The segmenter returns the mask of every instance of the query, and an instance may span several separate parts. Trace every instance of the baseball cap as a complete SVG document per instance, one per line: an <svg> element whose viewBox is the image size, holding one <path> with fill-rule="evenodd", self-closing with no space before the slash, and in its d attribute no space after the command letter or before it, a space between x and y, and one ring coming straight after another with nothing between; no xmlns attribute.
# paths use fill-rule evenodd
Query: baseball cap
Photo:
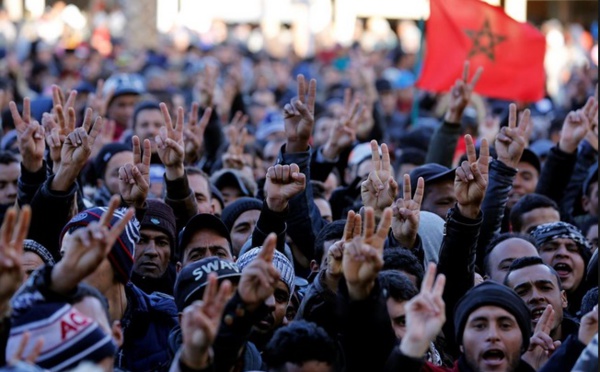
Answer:
<svg viewBox="0 0 600 372"><path fill-rule="evenodd" d="M216 273L219 282L225 279L229 279L233 282L238 282L241 275L239 268L235 263L221 259L217 257L208 257L201 260L191 263L182 269L177 278L174 288L174 299L179 312L181 312L194 301L202 299L204 289L208 283L208 277L210 273Z"/></svg>
<svg viewBox="0 0 600 372"><path fill-rule="evenodd" d="M106 95L112 91L111 100L119 96L128 94L139 95L143 94L145 91L145 85L144 80L141 75L135 74L120 73L111 76L104 82L103 93Z"/></svg>
<svg viewBox="0 0 600 372"><path fill-rule="evenodd" d="M539 174L541 171L541 163L539 157L531 149L527 148L525 148L520 159L520 162L524 162L532 165L538 172Z"/></svg>
<svg viewBox="0 0 600 372"><path fill-rule="evenodd" d="M410 174L411 184L411 190L413 195L417 187L418 178L423 176L426 185L445 180L453 180L455 176L455 169L451 169L439 164L435 163L429 163L418 167L412 170Z"/></svg>
<svg viewBox="0 0 600 372"><path fill-rule="evenodd" d="M217 189L222 190L223 187L230 186L236 187L242 192L243 196L247 196L252 197L256 189L256 185L253 180L249 180L248 178L243 176L239 171L231 169L223 169L213 174L210 179L211 183L214 184Z"/></svg>
<svg viewBox="0 0 600 372"><path fill-rule="evenodd" d="M183 258L183 251L191 239L193 234L201 230L212 230L228 240L230 252L231 250L232 244L229 231L223 222L217 217L211 214L205 213L198 214L191 218L179 235L179 244L178 248L179 259Z"/></svg>

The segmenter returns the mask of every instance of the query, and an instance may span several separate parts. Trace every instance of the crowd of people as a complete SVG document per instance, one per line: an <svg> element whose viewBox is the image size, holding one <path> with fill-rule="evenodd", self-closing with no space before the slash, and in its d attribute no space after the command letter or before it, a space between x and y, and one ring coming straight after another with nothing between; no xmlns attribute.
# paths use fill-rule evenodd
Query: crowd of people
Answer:
<svg viewBox="0 0 600 372"><path fill-rule="evenodd" d="M61 49L33 40L28 54L20 59L10 51L0 77L1 138L0 147L0 371L358 371L598 371L598 106L597 65L590 59L584 68L575 65L561 88L568 99L511 103L476 95L478 77L489 72L465 62L463 72L447 95L414 90L414 56L398 48L366 51L357 46L321 51L313 58L277 58L227 42L211 46L149 50L125 64L118 45L106 56L93 49Z"/></svg>

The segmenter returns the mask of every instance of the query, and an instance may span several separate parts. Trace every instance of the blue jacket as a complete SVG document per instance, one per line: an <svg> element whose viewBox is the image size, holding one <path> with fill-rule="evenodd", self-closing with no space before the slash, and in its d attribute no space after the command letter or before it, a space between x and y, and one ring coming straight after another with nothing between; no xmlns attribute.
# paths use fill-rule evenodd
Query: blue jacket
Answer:
<svg viewBox="0 0 600 372"><path fill-rule="evenodd" d="M170 331L178 325L178 316L177 309L172 297L158 292L148 295L133 284L129 282L125 288L128 304L124 315L121 321L124 337L124 341L115 359L115 367L130 371L168 371L173 357L169 350L168 340Z"/></svg>

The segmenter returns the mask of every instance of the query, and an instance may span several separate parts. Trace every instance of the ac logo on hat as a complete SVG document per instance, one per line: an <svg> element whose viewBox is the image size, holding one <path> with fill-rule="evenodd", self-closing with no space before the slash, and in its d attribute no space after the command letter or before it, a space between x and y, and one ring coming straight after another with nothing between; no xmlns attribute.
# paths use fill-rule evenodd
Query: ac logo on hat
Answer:
<svg viewBox="0 0 600 372"><path fill-rule="evenodd" d="M239 273L238 267L233 263L228 262L223 260L214 260L207 263L195 269L192 273L195 279L193 280L198 281L203 278L204 274L209 274L212 272L223 270L232 270L237 273Z"/></svg>
<svg viewBox="0 0 600 372"><path fill-rule="evenodd" d="M91 323L90 319L75 311L71 311L61 318L60 329L61 327L61 338L63 341L68 338L70 333L74 332L76 335L82 329Z"/></svg>

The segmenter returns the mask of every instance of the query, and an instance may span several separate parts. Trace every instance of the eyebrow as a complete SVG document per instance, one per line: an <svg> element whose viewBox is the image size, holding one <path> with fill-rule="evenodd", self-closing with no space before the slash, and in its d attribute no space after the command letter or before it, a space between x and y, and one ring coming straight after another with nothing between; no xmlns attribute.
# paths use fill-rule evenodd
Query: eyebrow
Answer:
<svg viewBox="0 0 600 372"><path fill-rule="evenodd" d="M500 261L498 265L499 266L506 263L511 263L515 261L515 258L514 258L510 257L512 258L507 258Z"/></svg>

